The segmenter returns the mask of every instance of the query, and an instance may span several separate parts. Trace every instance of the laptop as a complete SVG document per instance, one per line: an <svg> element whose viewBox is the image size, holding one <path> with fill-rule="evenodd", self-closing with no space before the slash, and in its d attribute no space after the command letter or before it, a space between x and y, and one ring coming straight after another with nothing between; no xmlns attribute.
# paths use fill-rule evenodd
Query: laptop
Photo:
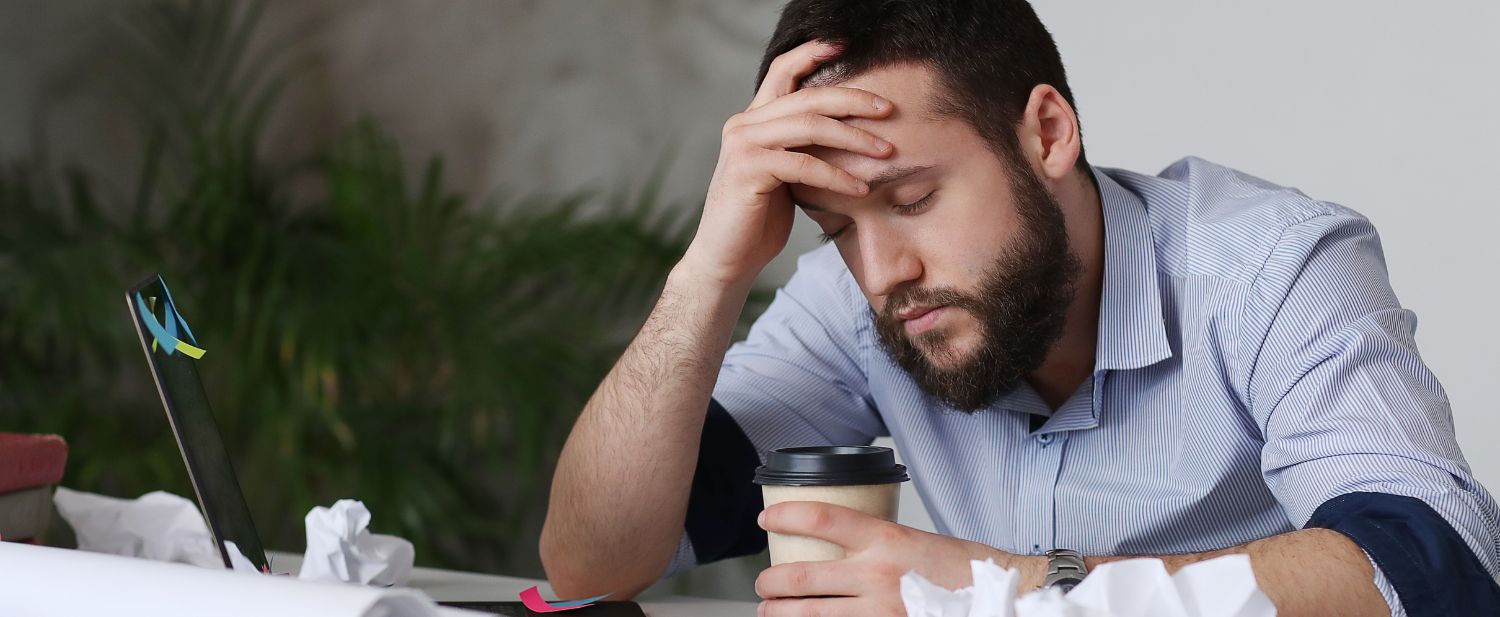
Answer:
<svg viewBox="0 0 1500 617"><path fill-rule="evenodd" d="M198 502L226 568L232 568L232 547L262 573L272 571L212 412L197 367L198 363L215 359L194 334L160 275L153 275L126 291L126 303L150 370L183 459ZM635 602L601 602L567 612L578 617L645 617ZM442 602L438 604L520 617L534 615L518 601L482 601Z"/></svg>

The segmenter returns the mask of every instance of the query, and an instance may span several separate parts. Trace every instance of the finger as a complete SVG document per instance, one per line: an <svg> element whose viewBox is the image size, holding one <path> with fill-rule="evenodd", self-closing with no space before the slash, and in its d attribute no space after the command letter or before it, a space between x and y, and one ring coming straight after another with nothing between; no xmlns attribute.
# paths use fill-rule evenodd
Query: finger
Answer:
<svg viewBox="0 0 1500 617"><path fill-rule="evenodd" d="M761 186L755 187L756 192L763 194L771 192L783 184L798 184L819 188L854 197L862 197L868 194L869 188L863 181L844 170L806 153L785 151L762 150L761 154L766 157L763 164L770 173L770 180Z"/></svg>
<svg viewBox="0 0 1500 617"><path fill-rule="evenodd" d="M730 122L742 125L767 121L776 117L807 113L813 113L833 118L855 117L882 118L889 114L893 107L890 101L866 90L839 86L829 86L803 89L778 98L762 106L740 114Z"/></svg>
<svg viewBox="0 0 1500 617"><path fill-rule="evenodd" d="M743 126L735 130L736 137L758 147L770 149L787 149L808 146L821 146L839 149L875 158L883 158L892 152L893 145L868 131L822 115L808 113L778 118L761 123Z"/></svg>
<svg viewBox="0 0 1500 617"><path fill-rule="evenodd" d="M758 617L803 617L815 615L819 617L866 617L885 613L872 606L869 599L861 597L837 597L833 598L804 598L768 600L761 603L758 612Z"/></svg>
<svg viewBox="0 0 1500 617"><path fill-rule="evenodd" d="M768 599L819 596L852 596L861 594L861 587L856 583L860 580L845 560L833 561L795 562L773 566L762 571L755 581L755 591L761 598Z"/></svg>
<svg viewBox="0 0 1500 617"><path fill-rule="evenodd" d="M860 550L876 538L885 537L880 532L884 526L894 524L850 508L821 502L794 501L776 504L764 510L760 518L760 526L767 531L784 534L817 538L839 545L849 551Z"/></svg>
<svg viewBox="0 0 1500 617"><path fill-rule="evenodd" d="M794 91L798 82L807 75L812 73L822 63L835 57L842 48L838 45L817 40L811 40L773 59L761 86L748 109L753 109Z"/></svg>

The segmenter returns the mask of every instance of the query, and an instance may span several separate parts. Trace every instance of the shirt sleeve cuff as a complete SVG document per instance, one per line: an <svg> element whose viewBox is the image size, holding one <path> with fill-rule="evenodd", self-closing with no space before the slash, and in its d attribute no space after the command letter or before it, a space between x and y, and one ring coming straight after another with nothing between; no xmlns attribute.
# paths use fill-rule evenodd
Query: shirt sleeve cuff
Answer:
<svg viewBox="0 0 1500 617"><path fill-rule="evenodd" d="M1417 617L1464 614L1495 614L1500 607L1500 586L1451 524L1422 500L1394 494L1355 492L1330 499L1317 509L1304 527L1329 529L1344 534L1361 547L1376 569L1375 583L1395 614L1408 614Z"/></svg>

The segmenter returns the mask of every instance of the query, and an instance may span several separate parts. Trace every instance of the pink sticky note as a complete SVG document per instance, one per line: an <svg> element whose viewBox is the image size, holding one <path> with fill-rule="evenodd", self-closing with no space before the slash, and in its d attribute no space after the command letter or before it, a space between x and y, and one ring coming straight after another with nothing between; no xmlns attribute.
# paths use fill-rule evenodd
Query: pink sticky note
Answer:
<svg viewBox="0 0 1500 617"><path fill-rule="evenodd" d="M550 603L542 599L536 585L521 592L519 596L524 606L531 611L539 613L547 613L568 611L588 606L610 595L606 594L587 599L562 602Z"/></svg>

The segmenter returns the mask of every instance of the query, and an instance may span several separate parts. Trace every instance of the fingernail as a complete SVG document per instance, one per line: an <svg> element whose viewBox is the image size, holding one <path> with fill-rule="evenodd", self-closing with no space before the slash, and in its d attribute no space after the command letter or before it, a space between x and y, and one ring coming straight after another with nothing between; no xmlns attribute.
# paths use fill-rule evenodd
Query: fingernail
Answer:
<svg viewBox="0 0 1500 617"><path fill-rule="evenodd" d="M764 509L758 516L757 520L758 526L764 528L765 513Z"/></svg>
<svg viewBox="0 0 1500 617"><path fill-rule="evenodd" d="M883 140L877 140L876 145L877 150L884 152L890 150L892 146L890 143Z"/></svg>
<svg viewBox="0 0 1500 617"><path fill-rule="evenodd" d="M757 613L758 617L762 617L765 615L766 607L766 602L760 602L757 607Z"/></svg>
<svg viewBox="0 0 1500 617"><path fill-rule="evenodd" d="M889 104L888 102L882 99L876 99L872 104L873 108L878 111L883 111L888 108Z"/></svg>

